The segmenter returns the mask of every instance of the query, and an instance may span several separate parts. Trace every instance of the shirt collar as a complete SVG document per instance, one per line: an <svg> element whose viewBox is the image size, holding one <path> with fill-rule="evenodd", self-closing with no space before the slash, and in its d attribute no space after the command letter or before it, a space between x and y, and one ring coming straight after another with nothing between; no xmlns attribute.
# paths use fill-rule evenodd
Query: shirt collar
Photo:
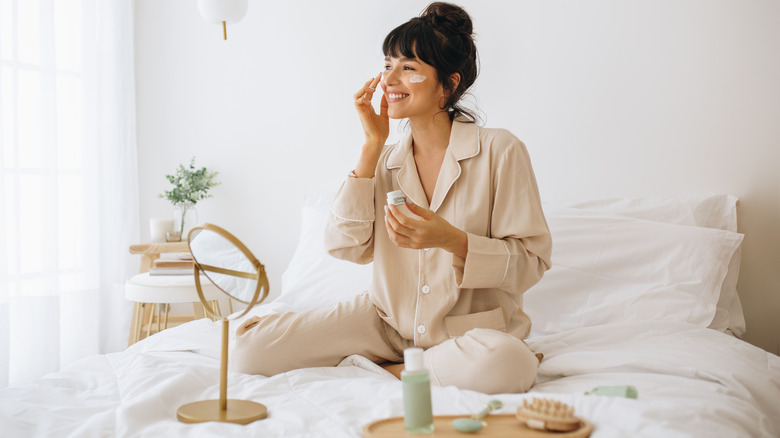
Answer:
<svg viewBox="0 0 780 438"><path fill-rule="evenodd" d="M429 205L420 181L413 155L411 135L406 135L390 153L386 162L387 169L399 169L395 176L398 186L412 202L435 211L440 207L452 186L460 176L461 172L460 161L476 156L480 152L479 135L479 127L461 116L453 121L449 144L440 169L432 199Z"/></svg>
<svg viewBox="0 0 780 438"><path fill-rule="evenodd" d="M458 161L476 156L480 152L479 135L479 127L474 123L462 116L458 116L453 120L448 149L453 157ZM412 139L411 134L406 134L399 142L394 149L389 155L386 164L387 169L402 168L407 156L412 156Z"/></svg>

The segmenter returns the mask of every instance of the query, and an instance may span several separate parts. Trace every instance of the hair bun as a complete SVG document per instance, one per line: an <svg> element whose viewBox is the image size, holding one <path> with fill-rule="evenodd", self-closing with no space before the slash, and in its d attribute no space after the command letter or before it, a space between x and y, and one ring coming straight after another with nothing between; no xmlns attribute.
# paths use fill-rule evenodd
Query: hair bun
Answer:
<svg viewBox="0 0 780 438"><path fill-rule="evenodd" d="M435 27L448 29L453 32L464 33L470 37L473 31L473 27L471 19L464 9L456 5L443 2L434 2L429 5L422 14L421 17L429 19Z"/></svg>

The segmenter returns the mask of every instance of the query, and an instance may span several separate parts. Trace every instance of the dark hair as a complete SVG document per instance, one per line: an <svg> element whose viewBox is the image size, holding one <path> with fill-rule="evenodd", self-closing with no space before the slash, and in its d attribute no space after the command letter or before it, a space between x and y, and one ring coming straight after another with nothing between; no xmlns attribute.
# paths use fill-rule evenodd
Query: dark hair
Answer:
<svg viewBox="0 0 780 438"><path fill-rule="evenodd" d="M472 33L472 21L464 9L452 4L441 2L433 2L420 15L397 27L388 34L383 43L384 56L415 58L436 68L438 79L447 94L447 99L442 109L447 111L451 119L458 115L463 115L475 122L476 116L470 111L460 106L459 102L462 96L474 82L478 76L477 52ZM456 87L450 77L454 73L460 74L460 81Z"/></svg>

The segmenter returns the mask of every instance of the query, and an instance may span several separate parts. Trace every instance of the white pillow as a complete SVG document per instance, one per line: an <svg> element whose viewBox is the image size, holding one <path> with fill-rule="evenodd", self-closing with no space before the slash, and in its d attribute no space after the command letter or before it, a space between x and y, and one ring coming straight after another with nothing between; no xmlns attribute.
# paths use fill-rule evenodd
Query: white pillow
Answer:
<svg viewBox="0 0 780 438"><path fill-rule="evenodd" d="M302 210L300 241L289 265L282 277L282 294L277 300L297 310L329 306L348 299L368 289L370 285L372 269L371 265L360 265L332 258L324 249L323 234L333 197L330 193L306 196ZM710 226L727 230L736 228L736 198L726 195L717 195L712 197L682 200L657 200L650 198L634 199L618 198L569 204L584 212L601 209L629 216L684 225ZM567 275L563 267L555 266L545 276L541 283L526 294L525 307L533 319L535 332L543 324L552 324L545 330L554 330L555 319L562 317L552 299L537 300L535 294L544 289L551 288L558 291L558 297L565 307L571 298L564 294L580 292L577 286L584 274L569 269ZM720 304L729 293L721 292L715 317L709 327L715 328L719 315L726 315L726 320L731 316L729 326L737 335L744 331L744 319L735 287L739 266L740 250L738 247L730 259L728 273L721 286L722 291L731 290L731 313ZM574 243L566 240L594 238L587 235L588 230L583 227L581 235L553 234L554 255ZM579 246L578 252L570 252L569 256L589 258L592 254L592 248ZM634 236L627 236L635 245L647 240L647 236L640 233ZM619 247L626 249L632 242L617 241ZM702 233L691 226L691 234L697 235ZM726 326L722 318L718 329L725 330ZM547 220L556 218L553 213ZM667 320L674 315L665 315Z"/></svg>
<svg viewBox="0 0 780 438"><path fill-rule="evenodd" d="M545 204L544 210L553 238L552 267L538 284L524 294L524 309L533 320L532 335L548 334L575 328L629 320L677 320L705 327L713 320L720 291L734 253L740 246L743 236L730 231L649 221L610 213Z"/></svg>
<svg viewBox="0 0 780 438"><path fill-rule="evenodd" d="M569 207L614 213L626 216L660 222L720 229L737 232L737 212L736 207L738 199L732 195L724 194L686 198L666 199L649 197L641 198L610 198L564 203L556 203Z"/></svg>
<svg viewBox="0 0 780 438"><path fill-rule="evenodd" d="M372 277L372 264L362 265L334 258L327 253L324 247L324 232L334 194L310 195L306 197L302 208L300 240L291 260L281 279L282 292L277 300L288 305L297 311L314 308L326 307L349 299L369 289Z"/></svg>
<svg viewBox="0 0 780 438"><path fill-rule="evenodd" d="M706 196L671 199L651 198L611 198L565 203L566 206L597 211L610 212L626 216L660 222L720 229L737 232L737 206L738 198L727 194L718 194ZM746 324L737 290L737 286L741 257L741 246L735 253L730 263L727 275L720 292L715 315L708 328L724 332L730 332L740 337L746 330Z"/></svg>

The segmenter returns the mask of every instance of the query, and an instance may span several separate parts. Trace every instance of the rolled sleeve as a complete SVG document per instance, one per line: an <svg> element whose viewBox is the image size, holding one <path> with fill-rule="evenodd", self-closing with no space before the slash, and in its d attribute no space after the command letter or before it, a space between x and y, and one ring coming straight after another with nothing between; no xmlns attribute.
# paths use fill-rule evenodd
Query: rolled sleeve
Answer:
<svg viewBox="0 0 780 438"><path fill-rule="evenodd" d="M504 281L507 274L510 255L505 242L501 240L488 238L467 233L468 241L468 253L465 259L458 256L453 256L453 266L459 288L488 288L499 287Z"/></svg>
<svg viewBox="0 0 780 438"><path fill-rule="evenodd" d="M335 198L331 208L333 214L338 218L342 220L355 221L373 221L375 216L374 204L373 200L374 196L374 178L359 178L349 177L345 181Z"/></svg>
<svg viewBox="0 0 780 438"><path fill-rule="evenodd" d="M374 179L349 177L345 180L333 201L330 214L325 229L324 244L328 253L334 257L362 264L370 263L373 259L373 248L374 238L373 233L375 213L374 206Z"/></svg>
<svg viewBox="0 0 780 438"><path fill-rule="evenodd" d="M468 234L468 252L465 259L453 256L452 264L458 286L462 289L482 289L497 288L518 296L541 279L545 271L549 269L552 242L541 204L535 179L528 155L522 142L511 137L514 146L506 149L498 162L493 178L493 201L489 237L472 234Z"/></svg>

